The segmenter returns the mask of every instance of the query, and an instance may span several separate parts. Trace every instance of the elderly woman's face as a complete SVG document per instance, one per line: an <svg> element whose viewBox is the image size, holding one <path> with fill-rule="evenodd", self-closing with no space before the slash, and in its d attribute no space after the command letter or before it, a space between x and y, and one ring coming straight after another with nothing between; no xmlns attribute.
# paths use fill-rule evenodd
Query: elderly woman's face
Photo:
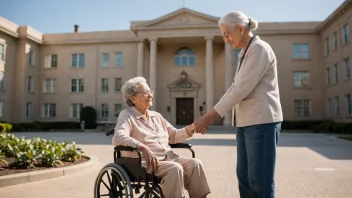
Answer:
<svg viewBox="0 0 352 198"><path fill-rule="evenodd" d="M240 44L243 38L243 35L240 33L244 31L244 30L241 26L237 26L234 28L229 26L225 24L221 24L220 26L220 30L223 38L224 40L224 42L229 43L235 50L235 48L239 48L241 47Z"/></svg>
<svg viewBox="0 0 352 198"><path fill-rule="evenodd" d="M135 95L131 97L131 99L137 109L147 109L152 106L152 102L153 94L154 93L149 87L146 83L142 83L136 88L136 92Z"/></svg>

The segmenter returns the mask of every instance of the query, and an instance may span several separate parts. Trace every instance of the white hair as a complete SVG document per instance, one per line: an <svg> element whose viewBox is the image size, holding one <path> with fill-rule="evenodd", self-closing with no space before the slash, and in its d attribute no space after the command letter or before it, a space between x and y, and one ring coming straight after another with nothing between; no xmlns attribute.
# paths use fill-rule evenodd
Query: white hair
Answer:
<svg viewBox="0 0 352 198"><path fill-rule="evenodd" d="M237 25L241 25L246 29L252 31L256 30L258 27L258 22L255 20L246 16L245 14L239 11L232 11L221 17L218 23L219 27L221 24L226 24L233 27L234 29L236 26Z"/></svg>
<svg viewBox="0 0 352 198"><path fill-rule="evenodd" d="M135 77L130 79L122 86L121 91L123 95L124 100L127 105L131 107L135 105L134 104L131 100L130 97L136 94L136 88L142 83L146 83L146 79L143 77Z"/></svg>

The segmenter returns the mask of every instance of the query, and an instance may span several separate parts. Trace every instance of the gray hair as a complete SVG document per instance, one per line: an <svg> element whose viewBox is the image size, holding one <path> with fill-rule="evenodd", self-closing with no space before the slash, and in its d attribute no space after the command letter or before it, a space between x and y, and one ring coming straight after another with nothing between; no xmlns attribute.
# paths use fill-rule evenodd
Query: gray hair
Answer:
<svg viewBox="0 0 352 198"><path fill-rule="evenodd" d="M219 27L221 24L226 24L233 27L233 28L237 26L235 25L241 25L247 30L253 31L257 29L258 27L258 22L255 20L246 16L245 14L239 11L232 11L221 17L218 23Z"/></svg>
<svg viewBox="0 0 352 198"><path fill-rule="evenodd" d="M130 97L136 94L136 88L142 83L146 83L146 79L143 77L135 77L130 79L122 86L121 91L123 95L124 100L127 105L131 107L135 105L134 104L131 100Z"/></svg>

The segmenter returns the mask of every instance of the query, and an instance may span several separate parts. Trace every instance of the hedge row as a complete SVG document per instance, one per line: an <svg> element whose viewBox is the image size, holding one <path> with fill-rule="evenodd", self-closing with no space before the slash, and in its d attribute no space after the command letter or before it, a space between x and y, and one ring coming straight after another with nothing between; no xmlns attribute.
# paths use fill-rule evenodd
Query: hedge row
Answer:
<svg viewBox="0 0 352 198"><path fill-rule="evenodd" d="M329 133L348 134L352 134L352 123L339 123L328 120L321 120L307 121L303 120L305 121L284 121L282 124L282 130L311 130L316 133Z"/></svg>
<svg viewBox="0 0 352 198"><path fill-rule="evenodd" d="M80 129L80 123L78 122L64 122L66 121L59 122L61 121L53 122L41 122L35 121L37 122L31 122L15 123L11 123L12 125L12 130L9 130L13 132L33 131L49 131L52 129L56 130L59 129L59 130L64 129ZM1 128L0 130L1 132Z"/></svg>

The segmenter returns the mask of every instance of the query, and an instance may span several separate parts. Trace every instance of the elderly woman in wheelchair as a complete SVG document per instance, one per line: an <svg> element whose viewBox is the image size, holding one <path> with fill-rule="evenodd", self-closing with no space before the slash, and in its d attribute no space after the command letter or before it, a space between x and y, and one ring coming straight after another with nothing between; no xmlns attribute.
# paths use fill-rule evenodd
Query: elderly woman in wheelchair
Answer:
<svg viewBox="0 0 352 198"><path fill-rule="evenodd" d="M129 176L129 180L139 181L144 181L146 193L143 195L146 197L185 198L184 189L187 190L191 198L206 198L210 191L201 161L194 158L185 158L180 156L173 152L172 145L177 145L173 148L187 148L193 151L187 144L176 144L183 142L193 136L194 129L194 125L189 125L181 129L176 129L160 114L154 111L148 110L152 105L153 92L149 87L143 77L136 77L127 81L122 88L123 97L129 107L123 110L119 115L112 140L113 145L121 148L125 147L126 149L118 149L120 159L118 159L126 171ZM148 175L143 178L143 173L138 175L138 169L131 167L131 161L124 163L122 159L129 160L139 158L142 160L137 162L137 167L140 163L142 170L144 166L145 175ZM153 187L148 187L151 181Z"/></svg>

